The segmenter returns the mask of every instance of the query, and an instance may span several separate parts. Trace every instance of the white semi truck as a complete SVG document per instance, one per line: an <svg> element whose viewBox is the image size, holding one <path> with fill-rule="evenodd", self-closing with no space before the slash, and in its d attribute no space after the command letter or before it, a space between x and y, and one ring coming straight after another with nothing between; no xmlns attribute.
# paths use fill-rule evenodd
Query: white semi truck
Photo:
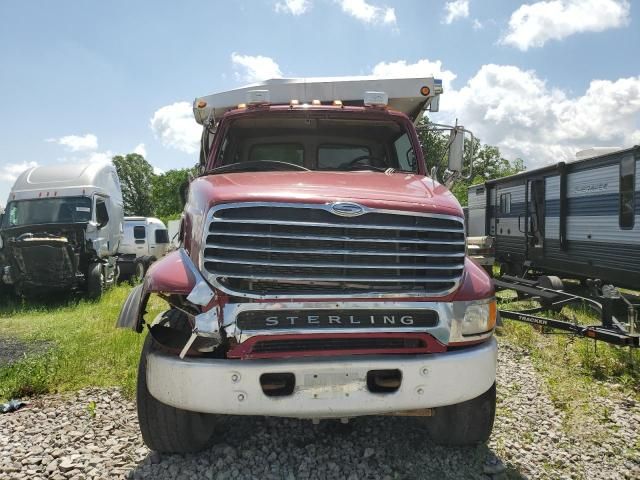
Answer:
<svg viewBox="0 0 640 480"><path fill-rule="evenodd" d="M117 275L116 256L122 235L123 203L119 179L114 165L109 162L99 162L88 164L72 164L36 167L28 169L18 177L9 195L5 212L0 218L0 282L13 287L17 294L28 295L54 291L85 290L90 297L100 297L105 287L114 283Z"/></svg>

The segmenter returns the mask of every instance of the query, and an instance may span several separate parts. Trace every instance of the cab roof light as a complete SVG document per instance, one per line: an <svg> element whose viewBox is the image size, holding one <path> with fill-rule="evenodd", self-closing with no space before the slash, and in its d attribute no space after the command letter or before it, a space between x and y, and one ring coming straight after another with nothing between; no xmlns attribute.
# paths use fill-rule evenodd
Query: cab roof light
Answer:
<svg viewBox="0 0 640 480"><path fill-rule="evenodd" d="M247 104L245 103L241 103L237 105L237 109L245 109L247 108Z"/></svg>
<svg viewBox="0 0 640 480"><path fill-rule="evenodd" d="M248 90L247 95L246 103L249 105L257 105L266 104L270 103L270 94L269 90Z"/></svg>
<svg viewBox="0 0 640 480"><path fill-rule="evenodd" d="M367 91L364 95L364 106L385 107L388 105L388 94L384 92Z"/></svg>
<svg viewBox="0 0 640 480"><path fill-rule="evenodd" d="M340 100L334 100L333 102L333 106L338 106L342 107L343 105L342 101Z"/></svg>
<svg viewBox="0 0 640 480"><path fill-rule="evenodd" d="M425 85L420 88L420 94L423 96L429 96L430 92L430 88L429 87Z"/></svg>
<svg viewBox="0 0 640 480"><path fill-rule="evenodd" d="M311 101L312 105L317 106L321 105L321 101L317 99L315 99Z"/></svg>
<svg viewBox="0 0 640 480"><path fill-rule="evenodd" d="M291 107L298 106L299 104L299 100L295 99L291 99L290 101L290 105Z"/></svg>

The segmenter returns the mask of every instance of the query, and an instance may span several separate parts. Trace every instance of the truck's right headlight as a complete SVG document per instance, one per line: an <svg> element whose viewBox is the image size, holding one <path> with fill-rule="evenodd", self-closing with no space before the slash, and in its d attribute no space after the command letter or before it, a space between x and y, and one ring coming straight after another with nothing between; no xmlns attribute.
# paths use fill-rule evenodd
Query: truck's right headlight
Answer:
<svg viewBox="0 0 640 480"><path fill-rule="evenodd" d="M454 316L451 326L449 341L449 345L454 346L462 346L473 345L491 338L492 337L497 318L497 306L495 297L481 300L463 301L454 303Z"/></svg>
<svg viewBox="0 0 640 480"><path fill-rule="evenodd" d="M463 336L470 336L482 334L491 331L494 327L496 322L497 310L496 300L494 299L481 303L473 303L467 306L462 322L460 331Z"/></svg>

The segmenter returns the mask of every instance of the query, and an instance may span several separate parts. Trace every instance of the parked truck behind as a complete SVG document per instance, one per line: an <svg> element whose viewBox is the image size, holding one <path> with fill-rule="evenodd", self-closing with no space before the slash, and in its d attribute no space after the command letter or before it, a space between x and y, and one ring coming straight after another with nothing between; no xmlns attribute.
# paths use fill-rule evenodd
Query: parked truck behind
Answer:
<svg viewBox="0 0 640 480"><path fill-rule="evenodd" d="M116 281L116 255L121 236L123 213L122 195L116 169L110 162L95 162L88 164L69 164L35 167L28 169L19 176L11 190L4 214L0 218L0 271L1 281L7 287L12 287L17 294L27 296L53 292L84 291L92 298L100 297L104 289Z"/></svg>
<svg viewBox="0 0 640 480"><path fill-rule="evenodd" d="M133 290L123 306L117 325L141 332L146 325L149 330L140 359L137 396L139 420L144 442L152 449L169 453L204 449L214 438L219 415L256 415L343 420L365 415L413 415L437 443L460 445L475 444L489 439L495 414L496 306L492 282L483 269L465 257L464 217L459 203L445 186L429 176L414 124L426 110L437 111L443 83L433 78L405 79L337 78L331 79L281 79L195 99L194 115L203 128L200 174L190 183L180 230L181 248L153 264L142 283ZM456 179L462 169L463 129L451 129L448 180ZM154 319L144 316L151 293L167 301L167 310Z"/></svg>
<svg viewBox="0 0 640 480"><path fill-rule="evenodd" d="M162 257L168 252L171 245L167 228L162 221L154 217L132 216L126 216L123 222L123 237L118 250L118 267L120 280L127 280L133 277L138 281L142 280L146 272L153 262Z"/></svg>

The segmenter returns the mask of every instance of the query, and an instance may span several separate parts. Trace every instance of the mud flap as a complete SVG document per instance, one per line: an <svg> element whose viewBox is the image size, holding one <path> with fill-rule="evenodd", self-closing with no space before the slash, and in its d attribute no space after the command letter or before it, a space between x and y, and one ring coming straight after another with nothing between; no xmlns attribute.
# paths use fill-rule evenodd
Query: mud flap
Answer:
<svg viewBox="0 0 640 480"><path fill-rule="evenodd" d="M133 288L122 307L116 325L119 328L129 328L141 334L143 327L143 318L150 293L144 292L143 286L145 285L141 284Z"/></svg>

